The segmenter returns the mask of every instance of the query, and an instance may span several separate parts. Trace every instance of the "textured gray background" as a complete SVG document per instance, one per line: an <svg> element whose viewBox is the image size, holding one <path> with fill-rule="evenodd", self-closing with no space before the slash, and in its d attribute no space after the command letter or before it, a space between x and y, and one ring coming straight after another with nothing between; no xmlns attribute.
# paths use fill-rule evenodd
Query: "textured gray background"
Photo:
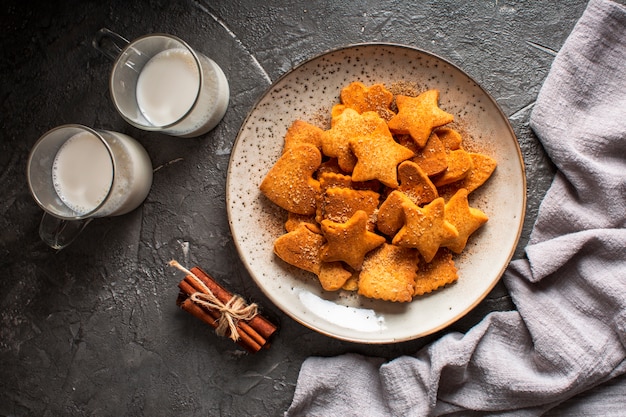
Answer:
<svg viewBox="0 0 626 417"><path fill-rule="evenodd" d="M586 1L540 2L515 0L467 1L359 1L349 2L296 0L144 1L70 1L41 3L10 0L1 13L1 60L0 227L0 416L119 415L277 416L290 404L301 362L309 355L332 355L350 351L390 358L412 353L441 334L401 344L369 346L337 341L303 328L272 306L254 283L239 260L229 232L225 204L225 182L230 150L245 116L270 83L298 63L325 50L356 42L381 41L412 45L440 55L465 69L498 101L514 127L524 155L528 177L528 208L524 232L515 257L520 257L542 197L551 180L554 170L527 124L532 105L555 55L586 6ZM56 253L39 241L37 230L41 212L29 195L24 173L29 149L43 132L62 123L77 123L124 132L138 139L148 150L156 170L153 187L144 205L126 216L94 221L70 248ZM105 26L131 39L152 31L176 34L216 61L224 70L231 84L231 104L223 121L214 131L197 139L177 139L133 129L116 114L109 99L108 78L111 62L91 47L92 36ZM165 265L172 257L188 265L201 265L228 287L263 306L265 312L279 322L282 328L269 351L243 356L230 341L216 337L209 328L174 306L180 274ZM602 406L626 393L624 377L564 404L554 415L602 415ZM501 283L474 311L445 331L468 329L490 311L514 308Z"/></svg>

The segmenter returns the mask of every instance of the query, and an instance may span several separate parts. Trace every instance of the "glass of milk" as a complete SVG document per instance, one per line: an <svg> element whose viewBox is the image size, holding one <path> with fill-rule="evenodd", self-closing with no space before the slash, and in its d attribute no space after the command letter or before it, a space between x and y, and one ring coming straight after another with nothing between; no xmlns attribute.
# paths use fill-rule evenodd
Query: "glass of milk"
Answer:
<svg viewBox="0 0 626 417"><path fill-rule="evenodd" d="M94 40L94 47L115 61L110 77L110 91L114 105L125 120L137 128L183 137L195 137L206 133L214 128L224 116L229 102L229 84L222 70L215 62L204 55L195 51L185 42L177 37L165 34L153 34L144 36L130 42L119 35L107 29L101 29Z"/></svg>
<svg viewBox="0 0 626 417"><path fill-rule="evenodd" d="M135 209L146 199L152 183L153 173L151 161L145 149L134 139L121 133L92 129L85 126L73 124L56 127L43 135L32 148L27 165L27 177L31 194L44 212L40 227L40 236L47 244L56 249L60 249L70 244L92 218L125 214Z"/></svg>

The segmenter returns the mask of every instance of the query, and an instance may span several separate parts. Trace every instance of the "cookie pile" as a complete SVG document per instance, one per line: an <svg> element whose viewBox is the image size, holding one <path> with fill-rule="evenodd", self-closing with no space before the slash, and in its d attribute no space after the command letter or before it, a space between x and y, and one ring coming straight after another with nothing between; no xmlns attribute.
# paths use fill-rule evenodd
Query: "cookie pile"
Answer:
<svg viewBox="0 0 626 417"><path fill-rule="evenodd" d="M393 94L382 83L368 86L356 81L341 89L340 102L332 108L330 128L325 130L302 120L296 120L287 130L282 154L262 181L259 189L271 201L287 211L286 232L274 241L274 253L287 263L315 274L326 291L344 290L357 291L361 296L396 302L406 302L457 281L459 276L452 256L463 251L471 234L488 221L486 213L469 206L468 195L479 187L491 176L498 163L487 155L464 150L462 134L447 125L454 121L454 116L439 108L439 91L425 91L415 96Z"/></svg>

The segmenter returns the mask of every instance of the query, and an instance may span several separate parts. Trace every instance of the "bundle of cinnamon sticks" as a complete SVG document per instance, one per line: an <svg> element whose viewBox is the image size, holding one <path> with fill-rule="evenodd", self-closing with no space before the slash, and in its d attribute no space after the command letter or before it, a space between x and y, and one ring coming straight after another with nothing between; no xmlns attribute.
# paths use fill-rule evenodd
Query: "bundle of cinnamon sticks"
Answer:
<svg viewBox="0 0 626 417"><path fill-rule="evenodd" d="M256 310L256 305L244 305L245 301L224 288L199 267L194 267L189 270L184 269L175 261L171 261L170 265L186 272L186 276L178 285L180 291L176 302L178 306L195 317L208 324L216 330L224 328L223 321L227 319L226 315L234 311L235 320L231 317L230 329L223 335L229 337L251 354L257 352L263 348L269 348L269 339L277 330L277 326L261 315ZM246 311L246 317L244 318L237 314L238 311ZM207 297L216 303L209 303L202 301ZM238 301L236 306L232 303ZM248 314L251 310L253 314Z"/></svg>

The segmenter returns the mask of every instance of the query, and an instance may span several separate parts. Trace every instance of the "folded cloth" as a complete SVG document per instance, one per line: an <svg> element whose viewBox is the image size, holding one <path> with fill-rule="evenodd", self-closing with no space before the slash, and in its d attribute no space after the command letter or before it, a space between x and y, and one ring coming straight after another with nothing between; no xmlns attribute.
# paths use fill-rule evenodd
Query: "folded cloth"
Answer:
<svg viewBox="0 0 626 417"><path fill-rule="evenodd" d="M503 278L517 309L513 311L491 313L465 334L449 333L410 357L405 356L389 361L350 354L330 358L312 357L303 362L292 403L285 416L333 416L516 415L538 415L579 393L626 372L626 7L610 0L592 0L554 61L531 115L531 125L558 170L551 186L542 202L526 251L526 258L512 262ZM626 403L616 408L622 414Z"/></svg>

